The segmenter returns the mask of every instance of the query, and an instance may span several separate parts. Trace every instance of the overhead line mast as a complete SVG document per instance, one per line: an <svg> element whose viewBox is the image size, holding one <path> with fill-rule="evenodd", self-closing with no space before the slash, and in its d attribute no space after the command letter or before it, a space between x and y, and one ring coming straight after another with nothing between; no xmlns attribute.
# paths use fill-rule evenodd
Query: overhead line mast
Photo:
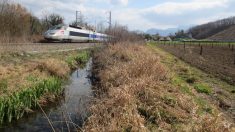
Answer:
<svg viewBox="0 0 235 132"><path fill-rule="evenodd" d="M111 31L112 23L112 12L110 10L109 15L109 28Z"/></svg>
<svg viewBox="0 0 235 132"><path fill-rule="evenodd" d="M79 21L81 25L82 19L82 12L80 11L76 11L76 26L78 26L78 19L81 21ZM78 16L79 14L79 18Z"/></svg>

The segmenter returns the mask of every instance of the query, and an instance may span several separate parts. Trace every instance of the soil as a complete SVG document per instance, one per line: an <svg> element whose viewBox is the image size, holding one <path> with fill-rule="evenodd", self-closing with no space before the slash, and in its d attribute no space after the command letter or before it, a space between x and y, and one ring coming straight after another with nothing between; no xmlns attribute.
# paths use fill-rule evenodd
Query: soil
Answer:
<svg viewBox="0 0 235 132"><path fill-rule="evenodd" d="M185 45L185 49L183 45L173 45L161 44L163 45L158 45L159 47L172 54L176 56L186 62L204 71L222 79L230 84L234 85L235 83L235 48L233 49L232 50L232 46L224 45ZM200 55L201 49L202 46L202 55Z"/></svg>
<svg viewBox="0 0 235 132"><path fill-rule="evenodd" d="M230 84L231 86L235 86L235 50L231 47L233 46L223 45L188 45L190 44L186 45L184 49L184 45L163 44L159 44L158 47L172 54L177 57L193 66L194 66L206 72L208 77L213 78L214 75L217 78L219 78L223 81L228 83L225 84ZM210 96L203 95L203 97L211 102L220 108L221 108L221 111L235 122L235 97L234 95L235 87L225 88L227 86L220 86L224 84L222 84L218 85L219 82L213 82L215 81L211 82L211 86L213 87L213 92Z"/></svg>

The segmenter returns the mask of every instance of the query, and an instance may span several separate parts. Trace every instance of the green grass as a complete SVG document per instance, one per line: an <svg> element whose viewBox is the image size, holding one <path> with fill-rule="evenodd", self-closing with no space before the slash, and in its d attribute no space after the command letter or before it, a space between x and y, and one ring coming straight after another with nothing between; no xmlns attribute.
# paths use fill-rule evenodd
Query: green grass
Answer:
<svg viewBox="0 0 235 132"><path fill-rule="evenodd" d="M68 64L70 68L75 69L79 66L83 67L87 61L88 61L90 57L90 53L87 51L82 51L78 52L78 54L71 56L67 57L66 61Z"/></svg>
<svg viewBox="0 0 235 132"><path fill-rule="evenodd" d="M194 87L196 91L200 93L211 94L212 92L212 90L208 85L204 84L195 84Z"/></svg>
<svg viewBox="0 0 235 132"><path fill-rule="evenodd" d="M200 93L211 94L212 92L212 88L207 85L209 84L205 82L204 83L202 79L206 79L205 78L202 73L189 66L186 64L179 61L176 62L173 56L164 52L157 50L158 51L165 55L164 56L163 62L167 67L172 68L173 66L175 67L172 72L174 73L172 76L171 83L172 85L180 88L180 91L193 97L193 99L195 102L199 107L197 111L198 114L208 113L213 114L213 109L206 100L201 97L198 96L193 93L192 89L194 89L198 92ZM154 43L148 45L154 49L156 49Z"/></svg>
<svg viewBox="0 0 235 132"><path fill-rule="evenodd" d="M213 109L212 108L207 101L199 97L195 97L195 100L199 107L197 110L197 113L200 114L204 114L205 112L208 113L213 114Z"/></svg>
<svg viewBox="0 0 235 132"><path fill-rule="evenodd" d="M48 77L50 78L40 81L42 82L37 83L33 86L29 88L25 88L24 90L17 92L15 92L7 96L1 97L0 98L0 124L1 124L6 121L6 122L10 122L14 119L18 120L18 119L24 115L26 109L36 108L38 104L38 100L46 93L53 93L54 95L58 95L62 93L63 90L62 85L62 80L58 78L54 77Z"/></svg>
<svg viewBox="0 0 235 132"><path fill-rule="evenodd" d="M175 45L183 44L185 43L186 45L190 44L194 45L198 45L200 43L202 45L212 45L210 44L219 45L235 45L235 43L233 42L221 42L211 41L203 40L189 41L185 40L185 42L183 42L184 40L180 41L164 41L166 42L162 41L152 41L147 43L150 44L168 44L173 45L177 44Z"/></svg>
<svg viewBox="0 0 235 132"><path fill-rule="evenodd" d="M0 81L0 95L1 93L0 100L0 125L4 123L11 122L20 118L29 110L38 108L38 101L47 101L48 96L56 96L56 97L61 95L63 91L62 83L68 79L66 78L61 78L57 75L53 75L49 74L41 77L33 74L30 74L23 78L30 85L18 85L16 86L18 90L14 90L10 91L10 85L8 81L12 80L2 79ZM67 53L43 54L39 54L33 59L55 58L64 61L69 65L71 69L73 69L84 66L89 59L90 58L90 54L89 50L84 51L78 50L80 51L75 51ZM7 60L5 63L21 64L31 60L26 56L19 57L17 54L15 57L13 55L10 59L14 61L9 61L5 58ZM44 69L40 69L40 72L47 73ZM10 79L12 78L7 78Z"/></svg>

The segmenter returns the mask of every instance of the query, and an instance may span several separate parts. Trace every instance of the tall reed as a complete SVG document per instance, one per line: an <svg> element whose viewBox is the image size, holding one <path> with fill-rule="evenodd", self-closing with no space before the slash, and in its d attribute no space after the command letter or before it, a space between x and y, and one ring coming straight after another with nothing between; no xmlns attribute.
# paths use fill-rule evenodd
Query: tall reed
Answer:
<svg viewBox="0 0 235 132"><path fill-rule="evenodd" d="M57 95L61 94L63 90L62 85L62 80L56 77L50 77L47 79L43 80L40 82L29 88L27 88L19 92L15 92L8 96L4 97L0 97L0 124L1 124L6 121L6 122L10 122L14 119L18 120L19 118L23 116L27 109L36 108L37 108L38 100L42 97L44 93L52 93L56 95Z"/></svg>

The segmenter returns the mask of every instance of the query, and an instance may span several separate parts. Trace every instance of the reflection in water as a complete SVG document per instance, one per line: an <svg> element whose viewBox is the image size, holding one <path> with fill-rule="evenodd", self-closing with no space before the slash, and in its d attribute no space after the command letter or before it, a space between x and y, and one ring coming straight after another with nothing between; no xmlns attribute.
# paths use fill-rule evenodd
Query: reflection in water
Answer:
<svg viewBox="0 0 235 132"><path fill-rule="evenodd" d="M52 124L56 131L64 131L62 132L71 131L77 131L81 127L84 122L84 121L88 115L87 108L90 101L91 101L92 95L91 83L89 78L90 74L90 71L92 63L92 59L91 58L84 69L79 69L72 74L71 79L71 84L65 87L64 95L63 99L52 106L48 108L44 108L44 109ZM41 111L39 111L34 113L27 116L27 115L21 119L15 122L6 125L5 128L0 129L0 131L11 132L51 132L52 130L46 118Z"/></svg>

